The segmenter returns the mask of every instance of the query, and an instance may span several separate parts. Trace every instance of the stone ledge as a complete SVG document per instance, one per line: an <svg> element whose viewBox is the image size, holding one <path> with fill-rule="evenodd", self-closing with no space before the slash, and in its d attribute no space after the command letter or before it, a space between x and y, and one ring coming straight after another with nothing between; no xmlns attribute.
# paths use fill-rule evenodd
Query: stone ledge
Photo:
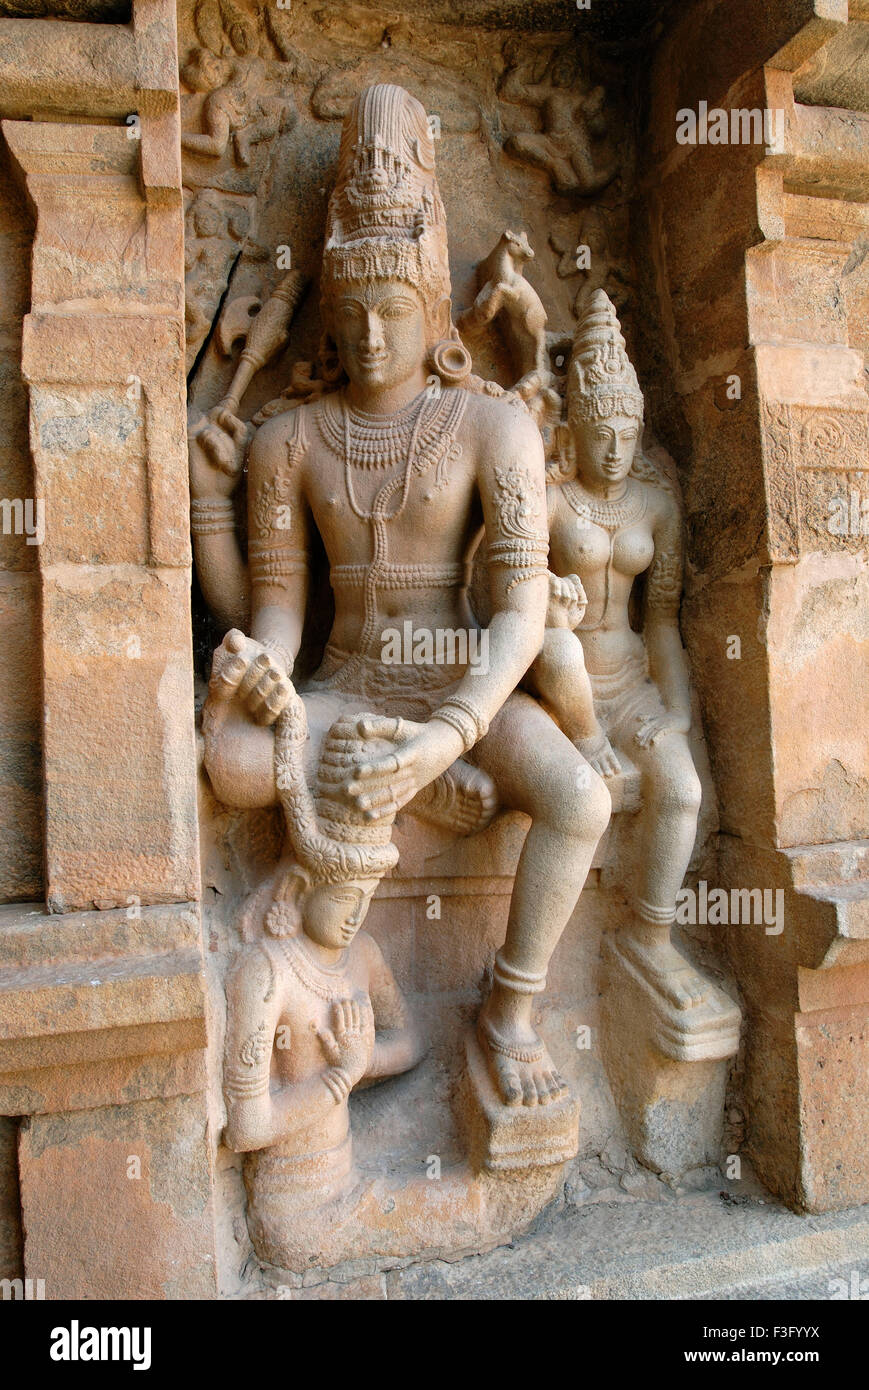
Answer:
<svg viewBox="0 0 869 1390"><path fill-rule="evenodd" d="M11 967L16 969L135 956L198 949L200 938L197 905L192 903L128 908L127 907L62 914L47 913L42 903L14 903L0 906L0 970Z"/></svg>
<svg viewBox="0 0 869 1390"><path fill-rule="evenodd" d="M258 1287L243 1288L231 1297L296 1301L393 1299L406 1301L489 1300L549 1301L798 1299L846 1297L853 1269L868 1273L869 1211L865 1207L822 1217L796 1216L771 1199L741 1193L735 1181L704 1191L640 1200L624 1194L613 1200L592 1200L554 1212L539 1223L537 1230L503 1247L452 1262L431 1261L380 1272L360 1268L344 1278L317 1283L312 1276L279 1291Z"/></svg>
<svg viewBox="0 0 869 1390"><path fill-rule="evenodd" d="M130 111L157 116L176 109L178 101L174 7L165 0L133 0L132 24L107 22L118 7L108 1L94 5L93 23L63 16L64 5L51 6L51 16L0 17L0 114L31 118L35 112L62 111L65 117L80 115L124 118Z"/></svg>
<svg viewBox="0 0 869 1390"><path fill-rule="evenodd" d="M869 1245L869 1211L858 1209L835 1217L811 1218L795 1216L777 1205L736 1197L733 1204L723 1202L716 1191L693 1198L656 1203L598 1204L557 1217L546 1232L517 1241L514 1247L451 1265L440 1263L420 1265L386 1275L387 1297L401 1299L521 1299L561 1301L626 1299L669 1300L740 1298L752 1290L808 1278L825 1280L828 1267L866 1268Z"/></svg>
<svg viewBox="0 0 869 1390"><path fill-rule="evenodd" d="M139 915L129 919L125 910L52 916L28 904L0 908L0 1113L29 1113L78 1108L198 1090L204 1085L205 1005L198 919L191 907L138 908Z"/></svg>

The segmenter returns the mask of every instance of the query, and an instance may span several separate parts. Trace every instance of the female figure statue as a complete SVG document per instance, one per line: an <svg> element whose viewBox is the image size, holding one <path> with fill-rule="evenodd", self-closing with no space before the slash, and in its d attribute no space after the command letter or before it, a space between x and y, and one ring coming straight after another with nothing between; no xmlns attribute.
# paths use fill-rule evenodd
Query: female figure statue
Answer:
<svg viewBox="0 0 869 1390"><path fill-rule="evenodd" d="M355 1087L406 1071L420 1059L421 1043L398 986L375 941L361 930L373 893L398 856L391 842L392 815L371 826L349 811L339 794L341 775L365 749L352 720L340 719L326 735L313 792L306 780L303 763L308 731L303 703L293 691L276 722L274 767L287 827L287 852L260 897L267 898L261 931L254 911L245 912L250 939L238 953L228 976L224 1079L227 1119L225 1141L230 1148L250 1155L245 1164L249 1222L256 1252L270 1264L305 1269L313 1251L322 1260L340 1259L353 1249L371 1186L354 1167L350 1133L349 1094ZM210 690L217 703L233 696L221 673L244 637L236 631L216 664Z"/></svg>
<svg viewBox="0 0 869 1390"><path fill-rule="evenodd" d="M561 628L548 629L544 647L531 673L535 688L593 767L608 780L621 771L623 760L640 769L642 797L640 847L632 894L632 920L618 934L616 947L659 997L663 1030L712 1031L730 1046L739 1015L734 1005L684 958L669 939L678 895L693 850L702 790L690 751L691 697L688 668L679 628L683 560L681 510L674 487L639 448L644 402L612 303L603 290L595 291L577 328L568 375L569 476L548 489L551 546L550 567L557 576L579 578L588 605L574 635ZM631 597L639 580L645 581L642 631L631 626Z"/></svg>

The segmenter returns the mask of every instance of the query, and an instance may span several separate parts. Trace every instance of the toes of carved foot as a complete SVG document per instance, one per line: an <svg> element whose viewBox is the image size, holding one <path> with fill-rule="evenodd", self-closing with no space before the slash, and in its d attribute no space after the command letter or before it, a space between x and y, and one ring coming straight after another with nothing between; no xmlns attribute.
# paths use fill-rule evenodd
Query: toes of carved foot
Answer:
<svg viewBox="0 0 869 1390"><path fill-rule="evenodd" d="M552 1098L547 1078L543 1073L534 1073L534 1082L537 1094L537 1103L541 1105L545 1105L549 1104Z"/></svg>
<svg viewBox="0 0 869 1390"><path fill-rule="evenodd" d="M502 1091L504 1103L510 1106L516 1106L522 1103L523 1098L523 1094L518 1075L514 1072L507 1072L502 1079Z"/></svg>

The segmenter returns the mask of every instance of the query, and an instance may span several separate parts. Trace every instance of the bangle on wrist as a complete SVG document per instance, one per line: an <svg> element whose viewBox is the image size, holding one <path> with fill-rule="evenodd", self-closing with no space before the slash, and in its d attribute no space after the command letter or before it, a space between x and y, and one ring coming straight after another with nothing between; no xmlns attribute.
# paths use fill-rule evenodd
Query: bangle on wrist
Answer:
<svg viewBox="0 0 869 1390"><path fill-rule="evenodd" d="M229 499L191 499L191 529L194 535L220 534L235 531L235 514L233 502Z"/></svg>
<svg viewBox="0 0 869 1390"><path fill-rule="evenodd" d="M335 1066L323 1073L321 1078L337 1104L341 1103L346 1100L352 1087L349 1077L343 1068Z"/></svg>
<svg viewBox="0 0 869 1390"><path fill-rule="evenodd" d="M279 640L268 638L261 642L262 647L277 656L284 664L287 675L289 676L293 668L293 660L287 648Z"/></svg>
<svg viewBox="0 0 869 1390"><path fill-rule="evenodd" d="M431 717L449 725L458 732L462 740L464 751L468 751L484 736L488 729L488 723L478 709L469 701L459 696L452 696L434 711Z"/></svg>

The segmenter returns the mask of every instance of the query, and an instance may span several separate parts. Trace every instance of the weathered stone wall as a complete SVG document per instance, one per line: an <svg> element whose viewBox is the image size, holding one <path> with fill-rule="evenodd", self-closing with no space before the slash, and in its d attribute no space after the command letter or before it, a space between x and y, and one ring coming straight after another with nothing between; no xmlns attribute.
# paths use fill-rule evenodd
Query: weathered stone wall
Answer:
<svg viewBox="0 0 869 1390"><path fill-rule="evenodd" d="M12 172L7 150L0 157L0 279L3 287L0 334L0 497L4 514L0 518L0 607L4 656L0 679L0 902L38 899L42 895L41 682L39 596L35 526L33 471L28 446L28 404L20 369L22 324L29 305L29 261L32 230L25 200ZM29 521L30 539L21 526Z"/></svg>
<svg viewBox="0 0 869 1390"><path fill-rule="evenodd" d="M869 1174L858 1136L865 1116L869 1003L865 957L867 757L866 534L854 528L835 534L836 499L869 496L869 401L864 374L867 204L865 85L856 111L824 110L826 86L813 86L812 72L832 73L826 42L839 42L849 15L846 4L807 9L788 43L781 24L792 12L768 10L758 24L756 6L699 6L674 24L659 47L651 74L642 202L645 286L649 317L642 334L662 430L680 465L686 495L691 565L684 607L685 630L703 706L721 815L720 884L727 889L769 887L785 894L785 926L778 936L753 926L721 928L749 1009L746 1045L747 1148L766 1183L796 1205L816 1209L865 1201ZM769 154L761 144L673 146L677 110L713 107L781 110L783 142Z"/></svg>

